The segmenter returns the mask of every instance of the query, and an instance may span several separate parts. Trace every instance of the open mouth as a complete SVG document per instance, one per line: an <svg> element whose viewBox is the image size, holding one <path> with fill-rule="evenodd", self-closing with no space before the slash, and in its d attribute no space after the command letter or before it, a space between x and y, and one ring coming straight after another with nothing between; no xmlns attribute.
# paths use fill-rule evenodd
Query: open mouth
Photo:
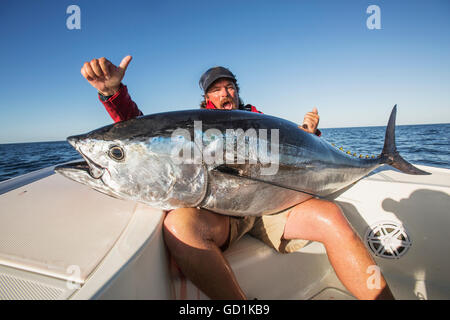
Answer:
<svg viewBox="0 0 450 320"><path fill-rule="evenodd" d="M226 102L222 103L222 109L229 110L231 110L233 107L232 103L229 101L224 101Z"/></svg>

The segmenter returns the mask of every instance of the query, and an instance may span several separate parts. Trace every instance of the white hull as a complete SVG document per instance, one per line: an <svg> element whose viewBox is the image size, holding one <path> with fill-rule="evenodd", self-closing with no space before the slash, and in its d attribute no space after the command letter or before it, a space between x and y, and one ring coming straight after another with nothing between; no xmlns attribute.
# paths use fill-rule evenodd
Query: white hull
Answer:
<svg viewBox="0 0 450 320"><path fill-rule="evenodd" d="M171 263L162 238L163 212L135 202L113 199L53 173L51 167L0 183L0 299L208 299L192 283L181 275ZM380 230L385 246L392 245L395 250L391 254L388 249L382 258L373 254L396 299L450 299L450 260L446 254L450 227L450 170L421 166L417 167L433 173L429 176L410 176L391 170L381 170L365 178L334 198L364 242L369 235L372 246L381 255L384 251L373 229ZM225 253L244 291L249 298L268 299L349 299L353 298L337 279L329 263L323 246L315 241L293 254L279 254L251 236L246 236ZM368 270L368 276L375 271Z"/></svg>

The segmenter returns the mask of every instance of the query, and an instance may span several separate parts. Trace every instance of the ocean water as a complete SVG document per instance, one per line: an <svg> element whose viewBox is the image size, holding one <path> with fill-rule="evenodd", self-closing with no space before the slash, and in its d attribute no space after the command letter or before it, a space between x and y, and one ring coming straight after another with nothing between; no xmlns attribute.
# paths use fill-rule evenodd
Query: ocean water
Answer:
<svg viewBox="0 0 450 320"><path fill-rule="evenodd" d="M46 142L24 143L0 144L0 181L6 180L18 176L47 167L77 159L81 159L81 157L77 151L66 141L59 141L57 142Z"/></svg>
<svg viewBox="0 0 450 320"><path fill-rule="evenodd" d="M396 141L397 149L404 159L412 163L446 168L450 168L450 124L433 124L429 125L410 125L396 126ZM32 143L0 144L0 182L30 172L61 163L82 158L65 140L58 142L40 142ZM322 129L322 138L335 145L353 153L372 156L380 153L384 144L385 126L375 127L334 128Z"/></svg>
<svg viewBox="0 0 450 320"><path fill-rule="evenodd" d="M445 124L415 125L406 125L396 126L396 143L397 149L402 157L413 164L419 164L437 167L450 168L450 123ZM321 129L323 138L339 147L343 147L345 151L349 151L353 153L378 156L383 149L386 126L380 126L378 127L366 127L344 128Z"/></svg>

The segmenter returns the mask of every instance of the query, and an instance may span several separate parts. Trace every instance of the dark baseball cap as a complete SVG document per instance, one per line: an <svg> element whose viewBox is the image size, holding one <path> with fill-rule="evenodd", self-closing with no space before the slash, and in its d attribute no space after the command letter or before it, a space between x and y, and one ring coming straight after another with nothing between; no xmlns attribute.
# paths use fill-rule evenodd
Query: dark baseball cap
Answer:
<svg viewBox="0 0 450 320"><path fill-rule="evenodd" d="M236 83L236 79L233 73L225 67L224 67L219 66L208 69L201 77L199 83L201 89L206 93L207 89L217 80L221 78L227 78L232 80Z"/></svg>

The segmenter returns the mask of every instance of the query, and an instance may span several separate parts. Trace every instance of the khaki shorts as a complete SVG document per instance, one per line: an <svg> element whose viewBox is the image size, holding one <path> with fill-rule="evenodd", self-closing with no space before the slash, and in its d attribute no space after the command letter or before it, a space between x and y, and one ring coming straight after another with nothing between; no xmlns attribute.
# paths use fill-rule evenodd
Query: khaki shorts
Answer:
<svg viewBox="0 0 450 320"><path fill-rule="evenodd" d="M300 240L302 239L289 240L283 239L284 230L289 212L293 208L289 208L281 213L259 217L248 216L244 217L230 217L230 233L228 241L222 248L224 250L230 247L234 243L247 233L260 240L280 253L288 253L296 251L300 249L310 242L309 240Z"/></svg>

